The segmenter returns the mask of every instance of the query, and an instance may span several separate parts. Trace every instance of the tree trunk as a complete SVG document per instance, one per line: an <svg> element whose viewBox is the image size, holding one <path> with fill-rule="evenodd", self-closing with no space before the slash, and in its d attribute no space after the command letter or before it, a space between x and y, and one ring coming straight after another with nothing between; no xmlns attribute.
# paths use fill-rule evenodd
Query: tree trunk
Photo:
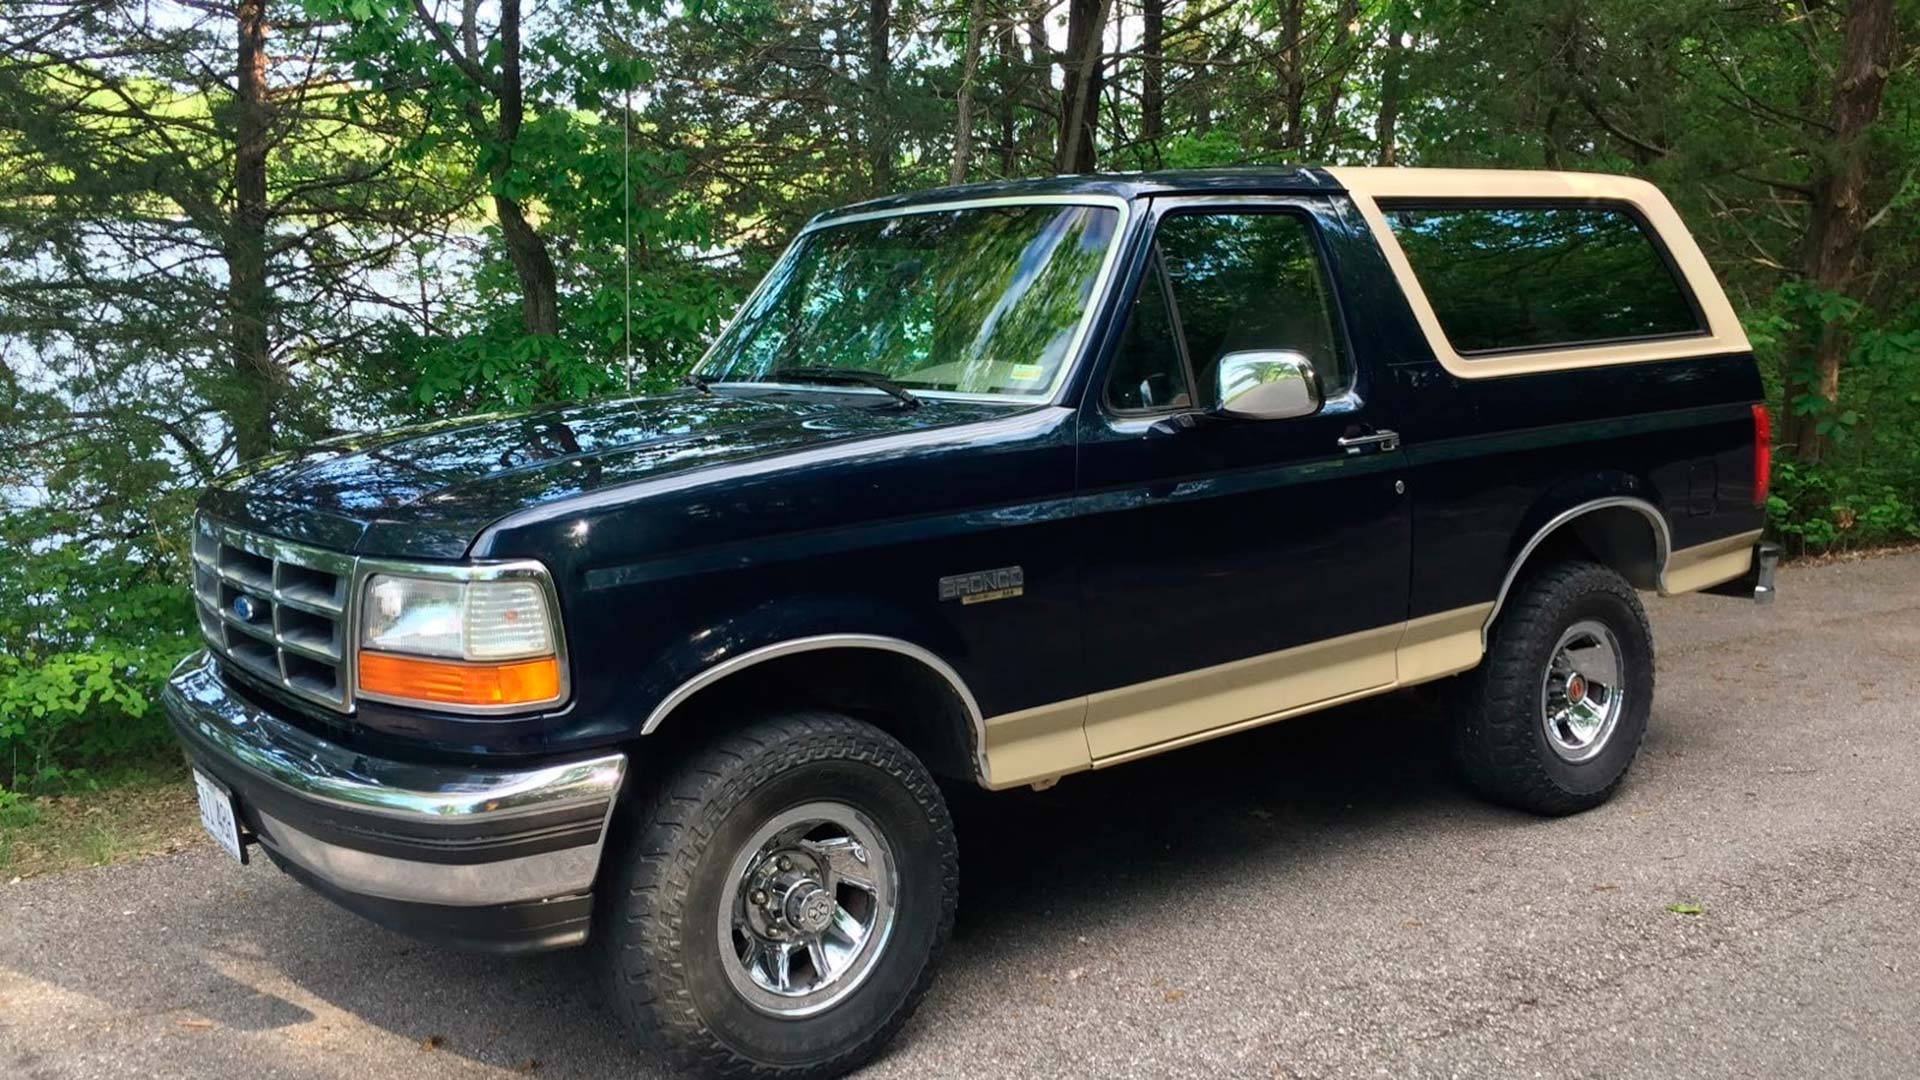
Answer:
<svg viewBox="0 0 1920 1080"><path fill-rule="evenodd" d="M1193 128L1197 135L1204 136L1210 133L1213 121L1211 105L1211 67L1214 56L1210 45L1207 57L1196 64L1193 76L1189 83L1186 98L1193 101Z"/></svg>
<svg viewBox="0 0 1920 1080"><path fill-rule="evenodd" d="M1143 27L1141 43L1141 136L1155 166L1161 165L1160 142L1164 135L1165 88L1164 25L1165 0L1143 0Z"/></svg>
<svg viewBox="0 0 1920 1080"><path fill-rule="evenodd" d="M1895 34L1894 0L1852 0L1844 18L1843 61L1835 72L1829 117L1835 154L1828 158L1828 167L1815 186L1806 242L1806 272L1817 289L1847 296L1856 276L1868 215L1863 199L1868 177L1868 160L1864 132L1878 118L1892 62ZM1837 402L1841 370L1849 342L1844 326L1828 325L1818 327L1811 382L1802 388L1830 403ZM1791 416L1790 441L1796 442L1799 461L1812 464L1822 461L1828 440L1817 430L1818 416Z"/></svg>
<svg viewBox="0 0 1920 1080"><path fill-rule="evenodd" d="M892 13L891 0L870 0L868 8L867 67L868 80L866 102L870 127L868 152L870 188L876 195L892 191L895 148L893 123L889 105L891 74L891 41Z"/></svg>
<svg viewBox="0 0 1920 1080"><path fill-rule="evenodd" d="M1129 142L1125 127L1122 104L1118 93L1104 95L1110 124L1108 140L1111 146L1125 146ZM1117 67L1117 58L1125 52L1124 33L1124 15L1106 20L1106 26L1113 38L1102 46L1103 57L1113 57ZM1096 97L1093 104L1096 115L1100 109L1102 98ZM1103 79L1103 92L1108 81Z"/></svg>
<svg viewBox="0 0 1920 1080"><path fill-rule="evenodd" d="M1002 178L1014 176L1018 167L1017 124L1017 105L1027 78L1018 71L1022 61L1015 43L1015 19L1009 15L996 38L996 57L1000 75L1000 84L995 109L998 133L996 149L999 161L999 174Z"/></svg>
<svg viewBox="0 0 1920 1080"><path fill-rule="evenodd" d="M1334 143L1334 131L1347 75L1351 68L1351 50L1353 25L1358 18L1358 0L1341 0L1334 15L1333 44L1327 53L1327 88L1316 112L1315 143L1310 156L1324 156L1328 147Z"/></svg>
<svg viewBox="0 0 1920 1080"><path fill-rule="evenodd" d="M523 329L530 335L549 336L557 333L557 275L543 238L527 219L519 201L502 194L495 194L494 202L509 257L522 292Z"/></svg>
<svg viewBox="0 0 1920 1080"><path fill-rule="evenodd" d="M1379 109L1375 119L1376 164L1392 167L1396 162L1397 125L1403 90L1405 53L1404 38L1407 32L1407 9L1404 2L1397 0L1391 6L1388 24L1389 38L1383 59Z"/></svg>
<svg viewBox="0 0 1920 1080"><path fill-rule="evenodd" d="M502 0L500 13L499 38L502 65L499 80L497 134L504 151L497 158L491 174L494 203L509 257L522 292L523 329L531 336L551 336L558 331L556 272L543 239L528 221L521 205L506 187L519 131L524 119L524 93L520 57L520 22L521 0ZM546 387L550 397L554 388Z"/></svg>
<svg viewBox="0 0 1920 1080"><path fill-rule="evenodd" d="M1057 0L1029 0L1026 26L1032 66L1044 77L1043 81L1050 81L1053 58L1046 31L1045 20Z"/></svg>
<svg viewBox="0 0 1920 1080"><path fill-rule="evenodd" d="M985 0L973 0L970 13L962 77L956 105L956 123L953 152L949 173L949 183L958 185L965 181L969 162L975 82L978 71L981 53L981 41L985 20Z"/></svg>
<svg viewBox="0 0 1920 1080"><path fill-rule="evenodd" d="M1046 35L1045 18L1056 0L1030 0L1027 21L1027 32L1031 59L1027 79L1023 86L1023 98L1035 115L1025 141L1032 144L1030 152L1035 159L1057 157L1057 147L1049 142L1044 106L1052 93L1053 68L1056 58Z"/></svg>
<svg viewBox="0 0 1920 1080"><path fill-rule="evenodd" d="M259 457L272 449L274 419L282 382L271 357L268 318L270 295L267 279L267 163L271 124L266 81L266 0L240 0L237 11L236 135L234 149L234 210L223 249L228 278L229 347L237 391L227 410L238 456L243 460Z"/></svg>
<svg viewBox="0 0 1920 1080"><path fill-rule="evenodd" d="M1304 0L1285 0L1282 21L1282 39L1280 80L1282 92L1284 128L1282 148L1290 153L1299 153L1304 141L1303 127L1305 99L1305 79L1301 64L1305 45L1301 42Z"/></svg>
<svg viewBox="0 0 1920 1080"><path fill-rule="evenodd" d="M1065 82L1061 99L1060 141L1056 162L1057 171L1063 173L1083 173L1095 171L1097 159L1095 134L1104 73L1104 29L1112 0L1069 0L1069 16L1066 53L1064 58Z"/></svg>

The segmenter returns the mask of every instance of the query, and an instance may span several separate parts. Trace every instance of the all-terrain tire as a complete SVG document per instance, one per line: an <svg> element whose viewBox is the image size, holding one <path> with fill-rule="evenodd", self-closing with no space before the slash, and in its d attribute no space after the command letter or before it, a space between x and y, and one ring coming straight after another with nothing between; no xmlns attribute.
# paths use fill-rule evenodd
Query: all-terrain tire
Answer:
<svg viewBox="0 0 1920 1080"><path fill-rule="evenodd" d="M1615 571L1590 561L1550 563L1516 584L1493 627L1482 664L1459 680L1452 698L1451 749L1455 764L1471 787L1490 800L1543 815L1567 815L1602 805L1619 789L1645 738L1654 690L1654 656L1651 630L1635 589ZM1622 711L1590 758L1573 762L1552 747L1543 710L1543 681L1563 634L1584 621L1601 623L1618 644L1622 666Z"/></svg>
<svg viewBox="0 0 1920 1080"><path fill-rule="evenodd" d="M875 1057L909 1018L929 984L939 953L950 934L957 901L958 859L950 816L935 783L921 762L899 742L870 725L835 713L808 711L778 715L735 730L693 750L627 808L607 854L608 866L594 932L608 1002L643 1045L684 1072L713 1077L790 1079L840 1076ZM827 798L854 807L884 831L898 869L897 914L872 967L851 991L823 1011L796 1019L756 1009L729 982L714 924L732 889L731 863L760 827L792 807Z"/></svg>

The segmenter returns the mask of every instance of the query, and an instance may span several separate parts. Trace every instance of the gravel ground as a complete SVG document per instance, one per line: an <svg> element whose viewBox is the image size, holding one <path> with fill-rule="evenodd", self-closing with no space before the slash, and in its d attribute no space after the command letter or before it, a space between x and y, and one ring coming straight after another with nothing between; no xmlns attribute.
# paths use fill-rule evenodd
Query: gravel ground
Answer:
<svg viewBox="0 0 1920 1080"><path fill-rule="evenodd" d="M1630 785L1607 807L1570 820L1542 821L1482 805L1456 790L1440 762L1434 710L1420 695L1397 695L1063 783L1056 790L963 800L963 913L942 974L913 1025L867 1077L1914 1076L1920 1051L1920 772L1910 734L1920 714L1910 687L1920 648L1920 554L1786 571L1775 607L1700 597L1651 602L1662 667L1654 727ZM0 886L0 1074L9 1077L654 1077L657 1071L629 1053L576 956L496 959L439 952L365 925L261 864L240 869L203 845L183 854Z"/></svg>

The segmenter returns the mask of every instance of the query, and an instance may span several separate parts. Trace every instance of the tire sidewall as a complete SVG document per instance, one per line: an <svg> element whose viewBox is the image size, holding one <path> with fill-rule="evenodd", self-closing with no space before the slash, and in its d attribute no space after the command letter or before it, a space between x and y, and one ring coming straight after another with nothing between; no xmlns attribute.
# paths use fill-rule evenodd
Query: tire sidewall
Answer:
<svg viewBox="0 0 1920 1080"><path fill-rule="evenodd" d="M1526 665L1535 674L1516 706L1528 709L1532 738L1541 766L1554 785L1570 795L1586 797L1602 793L1619 783L1638 753L1649 722L1654 686L1654 664L1652 643L1641 613L1628 597L1607 588L1589 586L1559 605L1552 623L1552 633L1526 643ZM1559 756L1549 740L1541 711L1541 686L1560 638L1573 624L1590 619L1603 623L1620 644L1626 700L1622 713L1599 753L1583 762L1571 762Z"/></svg>
<svg viewBox="0 0 1920 1080"><path fill-rule="evenodd" d="M707 1027L740 1056L777 1067L798 1068L854 1052L887 1030L918 982L941 937L945 914L943 845L926 809L910 789L888 771L858 760L831 759L808 762L779 773L748 791L724 813L695 865L679 926L672 929L688 996ZM761 825L783 811L824 797L846 804L874 821L893 849L898 877L896 917L878 961L852 993L825 1011L801 1018L779 1018L752 1007L732 986L722 965L735 961L722 953L714 920L729 900L731 863Z"/></svg>

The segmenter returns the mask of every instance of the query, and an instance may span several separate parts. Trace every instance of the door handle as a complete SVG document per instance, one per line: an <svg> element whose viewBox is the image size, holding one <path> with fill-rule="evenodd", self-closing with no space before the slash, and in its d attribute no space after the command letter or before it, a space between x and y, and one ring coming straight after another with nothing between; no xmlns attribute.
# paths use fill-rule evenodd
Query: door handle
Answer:
<svg viewBox="0 0 1920 1080"><path fill-rule="evenodd" d="M1390 430L1381 430L1371 434L1344 436L1337 439L1337 444L1349 454L1358 454L1369 451L1391 451L1399 448L1400 440L1398 433Z"/></svg>

